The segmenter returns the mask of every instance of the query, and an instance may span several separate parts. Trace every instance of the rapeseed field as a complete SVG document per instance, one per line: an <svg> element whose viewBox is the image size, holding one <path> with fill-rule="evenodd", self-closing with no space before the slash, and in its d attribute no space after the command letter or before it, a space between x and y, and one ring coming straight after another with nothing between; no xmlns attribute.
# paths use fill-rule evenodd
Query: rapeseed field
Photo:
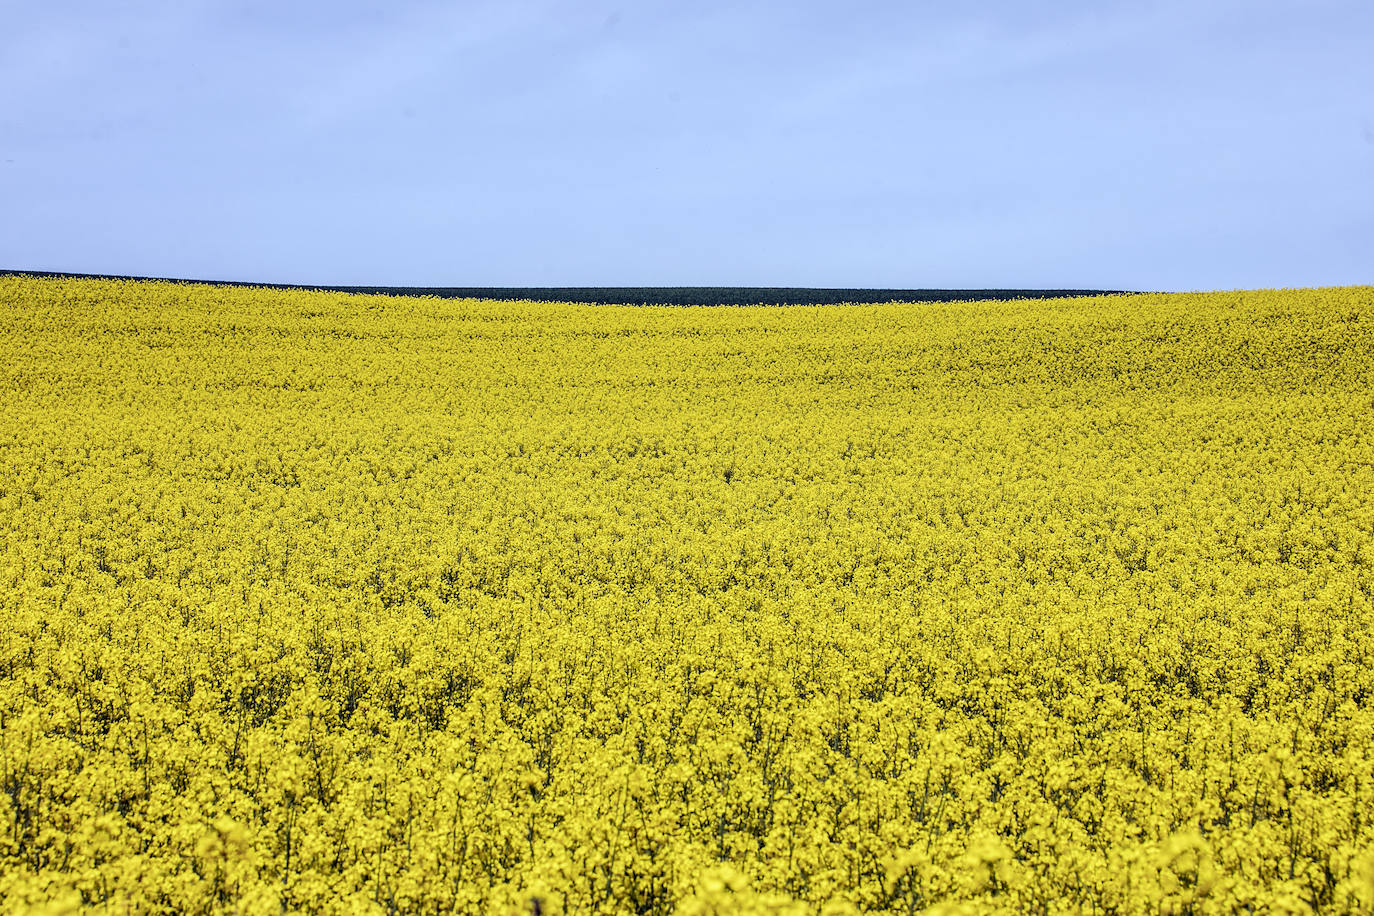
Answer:
<svg viewBox="0 0 1374 916"><path fill-rule="evenodd" d="M0 291L0 906L5 912L192 913L1374 913L1374 288L863 306L698 309L396 298L158 284L3 278Z"/></svg>

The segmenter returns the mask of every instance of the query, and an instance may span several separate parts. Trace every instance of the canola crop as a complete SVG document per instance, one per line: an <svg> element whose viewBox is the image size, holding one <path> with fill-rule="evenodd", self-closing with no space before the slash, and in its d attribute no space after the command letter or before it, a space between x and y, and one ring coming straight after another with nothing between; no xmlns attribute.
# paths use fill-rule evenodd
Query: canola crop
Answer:
<svg viewBox="0 0 1374 916"><path fill-rule="evenodd" d="M717 309L441 300L19 277L0 279L0 900L5 912L212 913L1374 913L1374 288L996 302Z"/></svg>

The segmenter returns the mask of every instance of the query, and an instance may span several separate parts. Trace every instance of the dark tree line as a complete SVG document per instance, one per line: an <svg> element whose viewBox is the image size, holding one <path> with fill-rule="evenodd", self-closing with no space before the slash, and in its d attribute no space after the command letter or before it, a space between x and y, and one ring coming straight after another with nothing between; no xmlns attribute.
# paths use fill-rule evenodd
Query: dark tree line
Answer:
<svg viewBox="0 0 1374 916"><path fill-rule="evenodd" d="M752 287L428 287L335 286L214 281L28 271L0 270L0 276L21 274L39 277L127 280L153 280L178 283L214 283L218 285L365 294L508 300L561 301L607 304L689 305L801 305L905 301L997 300L1095 295L1124 292L1117 290L1063 289L912 289Z"/></svg>

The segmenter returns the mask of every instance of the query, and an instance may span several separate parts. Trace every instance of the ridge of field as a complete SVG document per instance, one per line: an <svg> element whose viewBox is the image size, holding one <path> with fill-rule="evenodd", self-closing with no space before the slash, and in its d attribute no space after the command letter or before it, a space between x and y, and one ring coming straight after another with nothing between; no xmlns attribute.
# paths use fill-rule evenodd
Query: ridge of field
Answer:
<svg viewBox="0 0 1374 916"><path fill-rule="evenodd" d="M607 304L678 305L800 305L934 301L958 301L1042 298L1119 294L1125 291L1037 289L895 289L764 287L420 287L330 286L213 281L5 270L0 270L0 276L26 276L63 279L90 279L329 292L374 295Z"/></svg>
<svg viewBox="0 0 1374 916"><path fill-rule="evenodd" d="M452 300L6 277L0 293L0 910L210 913L588 913L1374 913L1374 288L796 308L685 309Z"/></svg>

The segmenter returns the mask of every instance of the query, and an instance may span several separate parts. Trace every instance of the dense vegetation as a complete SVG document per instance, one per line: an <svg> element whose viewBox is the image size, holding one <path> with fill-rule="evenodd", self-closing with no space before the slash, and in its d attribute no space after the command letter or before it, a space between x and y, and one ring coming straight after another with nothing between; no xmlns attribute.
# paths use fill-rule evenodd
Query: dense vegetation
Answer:
<svg viewBox="0 0 1374 916"><path fill-rule="evenodd" d="M1374 902L1374 289L773 309L624 308L8 278L0 289L0 910L83 905L109 912L531 912L823 912L1370 913Z"/></svg>
<svg viewBox="0 0 1374 916"><path fill-rule="evenodd" d="M277 284L221 283L220 286L256 287L266 289L339 292L355 294L495 300L650 305L773 305L910 302L921 301L961 301L1051 298L1102 294L1109 291L1092 290L944 289L882 289L726 287L405 287L311 286ZM0 275L79 279L80 275L6 271L0 271ZM87 277L91 279L134 280L129 277ZM167 280L160 282L193 283L198 281Z"/></svg>

